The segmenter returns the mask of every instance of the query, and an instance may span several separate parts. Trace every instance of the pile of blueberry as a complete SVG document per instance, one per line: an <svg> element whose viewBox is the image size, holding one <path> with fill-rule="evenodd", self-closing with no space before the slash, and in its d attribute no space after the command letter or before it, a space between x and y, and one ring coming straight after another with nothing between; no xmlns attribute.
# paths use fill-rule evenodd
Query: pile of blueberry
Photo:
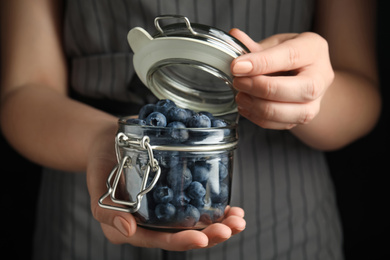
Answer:
<svg viewBox="0 0 390 260"><path fill-rule="evenodd" d="M223 119L214 116L210 113L206 111L196 112L192 110L178 107L172 100L167 99L163 99L154 104L149 104L145 105L140 109L138 118L133 118L127 119L126 123L131 124L144 125L158 127L166 127L173 141L181 142L185 142L189 137L188 131L184 128L201 128L224 127L228 126L229 122Z"/></svg>
<svg viewBox="0 0 390 260"><path fill-rule="evenodd" d="M203 226L220 221L223 216L225 208L229 202L230 172L229 163L232 155L232 151L223 151L216 153L194 153L174 151L155 151L154 157L158 160L161 171L160 177L154 188L146 196L147 208L139 211L141 222L146 225L185 228ZM148 104L142 107L139 113L139 117L135 119L128 119L127 123L132 124L171 128L171 137L179 141L184 141L189 138L185 128L199 128L222 127L227 126L228 122L212 116L209 112L197 112L180 108L171 100L161 100L154 104ZM148 160L143 160L139 165L145 165ZM149 178L153 179L153 172Z"/></svg>

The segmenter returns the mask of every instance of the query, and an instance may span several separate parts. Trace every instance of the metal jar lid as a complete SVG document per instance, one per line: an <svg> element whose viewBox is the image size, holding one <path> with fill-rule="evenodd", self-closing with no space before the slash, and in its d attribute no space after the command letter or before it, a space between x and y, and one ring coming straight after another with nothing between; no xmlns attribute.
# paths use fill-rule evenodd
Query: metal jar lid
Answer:
<svg viewBox="0 0 390 260"><path fill-rule="evenodd" d="M187 17L174 15L158 16L154 21L158 33L152 36L144 28L136 27L130 30L128 34L128 42L134 53L133 61L135 71L143 83L160 99L172 99L178 106L198 111L208 111L215 115L223 115L232 113L237 111L236 105L234 101L235 91L232 86L232 76L230 70L230 65L233 59L250 51L242 43L227 33L216 28L199 24L191 24ZM182 19L185 23L176 23L161 27L159 22L163 19Z"/></svg>

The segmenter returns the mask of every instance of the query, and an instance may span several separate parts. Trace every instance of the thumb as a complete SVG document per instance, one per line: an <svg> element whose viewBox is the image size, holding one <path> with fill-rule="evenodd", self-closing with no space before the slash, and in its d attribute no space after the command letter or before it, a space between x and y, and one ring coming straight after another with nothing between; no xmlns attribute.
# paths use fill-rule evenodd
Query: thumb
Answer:
<svg viewBox="0 0 390 260"><path fill-rule="evenodd" d="M109 226L115 229L120 232L123 236L128 237L133 236L135 233L137 228L137 224L135 219L133 215L129 213L111 209L106 207L113 207L122 208L115 204L109 198L107 198L100 202L103 206L99 205L100 198L96 197L92 198L91 196L91 209L93 217L103 226ZM109 239L115 240L113 238L107 237Z"/></svg>

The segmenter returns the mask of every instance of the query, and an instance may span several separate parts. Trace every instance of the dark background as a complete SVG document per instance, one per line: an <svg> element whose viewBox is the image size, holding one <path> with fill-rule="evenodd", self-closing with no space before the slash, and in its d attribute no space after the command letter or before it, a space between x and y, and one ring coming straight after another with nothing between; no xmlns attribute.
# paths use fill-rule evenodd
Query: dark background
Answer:
<svg viewBox="0 0 390 260"><path fill-rule="evenodd" d="M390 255L387 248L390 241L389 225L390 217L389 210L390 187L386 177L390 172L386 162L390 162L389 143L389 109L388 105L390 80L388 76L388 72L390 55L389 51L390 41L389 18L385 6L385 0L378 0L378 54L383 102L383 109L381 118L377 126L369 135L341 150L327 154L331 172L335 184L344 231L346 260L357 259L390 259ZM0 186L6 188L2 190L0 233L3 239L1 246L4 252L10 252L14 259L30 259L31 249L31 242L34 224L36 198L39 188L40 168L17 154L0 135L1 162L0 167L0 173L4 178Z"/></svg>

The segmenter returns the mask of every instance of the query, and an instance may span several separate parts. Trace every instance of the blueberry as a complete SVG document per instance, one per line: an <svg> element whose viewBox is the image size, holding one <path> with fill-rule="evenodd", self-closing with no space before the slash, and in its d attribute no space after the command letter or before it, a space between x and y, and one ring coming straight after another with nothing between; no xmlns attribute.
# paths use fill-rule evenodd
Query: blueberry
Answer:
<svg viewBox="0 0 390 260"><path fill-rule="evenodd" d="M188 195L191 199L202 198L205 196L206 192L205 188L204 187L200 182L194 181L189 185L189 186L186 191Z"/></svg>
<svg viewBox="0 0 390 260"><path fill-rule="evenodd" d="M224 216L226 205L216 203L218 204L213 204L211 208L213 208L212 217L213 221L215 221L222 220L220 219Z"/></svg>
<svg viewBox="0 0 390 260"><path fill-rule="evenodd" d="M173 107L176 107L176 105L172 100L166 99L161 99L163 100L159 100L155 105L155 107L154 111L159 112L167 116L168 114L169 109Z"/></svg>
<svg viewBox="0 0 390 260"><path fill-rule="evenodd" d="M180 159L178 151L171 151L167 152L156 153L155 156L155 157L158 161L160 166L162 166L166 168L170 168L173 167L178 164Z"/></svg>
<svg viewBox="0 0 390 260"><path fill-rule="evenodd" d="M127 125L128 124L141 125L146 125L146 124L145 120L136 118L130 118L126 120Z"/></svg>
<svg viewBox="0 0 390 260"><path fill-rule="evenodd" d="M158 220L165 222L167 222L173 220L176 212L176 207L169 203L161 203L157 205L155 209L155 214Z"/></svg>
<svg viewBox="0 0 390 260"><path fill-rule="evenodd" d="M224 204L228 203L229 197L229 190L228 185L227 185L224 183L220 183L219 190L220 191L211 190L211 200L215 203L220 203Z"/></svg>
<svg viewBox="0 0 390 260"><path fill-rule="evenodd" d="M175 102L169 99L160 99L162 100L158 100L156 104L156 106L165 107L172 107L177 105L174 103Z"/></svg>
<svg viewBox="0 0 390 260"><path fill-rule="evenodd" d="M205 111L201 111L197 113L201 115L207 115L205 116L209 117L210 120L214 118L214 115L213 117L212 113Z"/></svg>
<svg viewBox="0 0 390 260"><path fill-rule="evenodd" d="M215 118L211 120L211 127L227 127L229 125L226 121L222 119ZM224 133L226 137L227 136L230 134L230 130L228 129L224 129Z"/></svg>
<svg viewBox="0 0 390 260"><path fill-rule="evenodd" d="M228 175L228 169L225 164L224 164L221 162L219 162L219 176L220 180L224 180Z"/></svg>
<svg viewBox="0 0 390 260"><path fill-rule="evenodd" d="M168 110L167 114L167 118L169 122L178 121L184 123L186 122L189 116L186 110L178 107L172 107Z"/></svg>
<svg viewBox="0 0 390 260"><path fill-rule="evenodd" d="M228 125L226 121L222 119L215 118L211 120L211 126L214 127L226 127Z"/></svg>
<svg viewBox="0 0 390 260"><path fill-rule="evenodd" d="M209 160L208 161L209 157L200 157L196 158L196 160L195 165L204 167L209 170L211 170L212 166L212 162L214 161Z"/></svg>
<svg viewBox="0 0 390 260"><path fill-rule="evenodd" d="M152 112L145 120L147 125L161 127L165 127L167 123L166 120L166 118L162 113L158 112Z"/></svg>
<svg viewBox="0 0 390 260"><path fill-rule="evenodd" d="M139 111L139 113L138 118L141 119L146 119L148 115L152 113L153 111L154 113L155 105L156 104L147 104L143 106Z"/></svg>
<svg viewBox="0 0 390 260"><path fill-rule="evenodd" d="M194 115L188 119L186 123L187 127L196 128L210 128L211 126L211 121L209 117L205 115L197 114Z"/></svg>
<svg viewBox="0 0 390 260"><path fill-rule="evenodd" d="M190 203L194 206L199 209L202 209L205 205L205 199L203 198L193 198L195 199L191 199Z"/></svg>
<svg viewBox="0 0 390 260"><path fill-rule="evenodd" d="M198 209L194 206L190 204L189 204L184 207L181 207L177 209L176 220L180 225L186 227L190 227L195 226L197 222L198 222L200 217L200 213Z"/></svg>
<svg viewBox="0 0 390 260"><path fill-rule="evenodd" d="M192 176L194 181L199 181L197 182L203 183L207 182L210 176L210 172L208 168L204 166L198 165L196 164L193 168Z"/></svg>
<svg viewBox="0 0 390 260"><path fill-rule="evenodd" d="M206 195L201 198L197 198L191 199L190 204L191 204L196 207L197 207L200 212L201 212L205 209L203 208L209 208L211 205L211 199Z"/></svg>
<svg viewBox="0 0 390 260"><path fill-rule="evenodd" d="M174 206L181 207L186 206L189 202L190 204L191 199L183 192L178 192L180 193L175 194L171 202Z"/></svg>
<svg viewBox="0 0 390 260"><path fill-rule="evenodd" d="M171 168L167 174L167 179L168 185L172 188L174 192L178 192L179 191L184 190L191 184L192 180L192 176L191 172L187 167L182 164L179 164Z"/></svg>
<svg viewBox="0 0 390 260"><path fill-rule="evenodd" d="M226 205L220 204L213 204L212 206L206 209L203 209L200 211L202 215L201 216L201 221L209 224L221 221L224 216L225 206Z"/></svg>
<svg viewBox="0 0 390 260"><path fill-rule="evenodd" d="M174 141L184 142L185 141L189 138L189 134L187 129L185 129L186 127L184 123L177 121L175 121L168 124L167 127L169 127L168 134L172 137Z"/></svg>
<svg viewBox="0 0 390 260"><path fill-rule="evenodd" d="M154 201L157 203L167 203L171 201L173 197L173 190L166 186L159 186L154 190L153 195Z"/></svg>
<svg viewBox="0 0 390 260"><path fill-rule="evenodd" d="M187 113L187 119L191 117L196 114L196 112L190 109L185 109L185 110Z"/></svg>
<svg viewBox="0 0 390 260"><path fill-rule="evenodd" d="M227 164L228 165L230 161L230 157L228 153L223 153L225 154L220 154L220 162L226 166L227 168Z"/></svg>

